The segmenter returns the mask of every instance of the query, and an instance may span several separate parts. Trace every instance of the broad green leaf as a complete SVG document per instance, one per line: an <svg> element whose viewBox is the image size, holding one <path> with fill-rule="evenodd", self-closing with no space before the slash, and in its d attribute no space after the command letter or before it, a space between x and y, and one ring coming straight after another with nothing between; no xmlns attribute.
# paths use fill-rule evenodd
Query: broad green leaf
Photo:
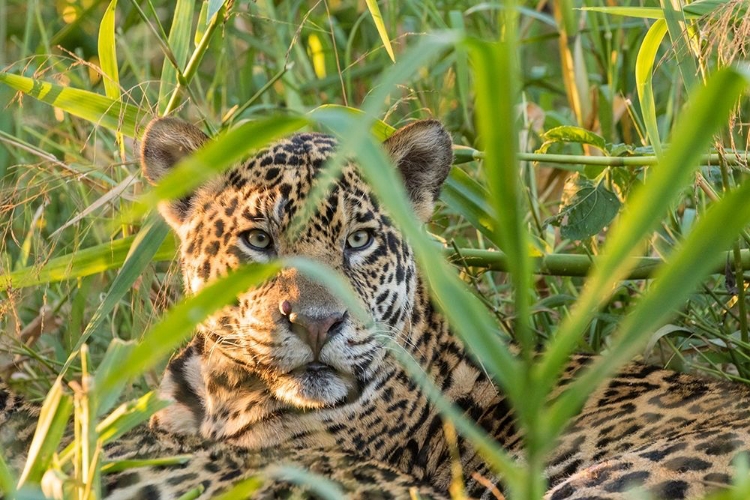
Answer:
<svg viewBox="0 0 750 500"><path fill-rule="evenodd" d="M36 429L28 453L24 468L19 479L18 488L22 486L27 482L31 484L38 484L47 468L67 426L69 418L73 409L73 400L71 396L64 394L61 379L58 379L47 394L39 414Z"/></svg>
<svg viewBox="0 0 750 500"><path fill-rule="evenodd" d="M597 134L580 127L574 126L561 126L549 130L541 135L545 142L539 149L539 152L545 152L552 143L569 142L592 145L607 154L606 142L604 138Z"/></svg>
<svg viewBox="0 0 750 500"><path fill-rule="evenodd" d="M0 72L0 82L39 100L103 127L121 133L127 137L135 138L138 122L149 113L133 105L128 104L91 92L50 83L14 74Z"/></svg>
<svg viewBox="0 0 750 500"><path fill-rule="evenodd" d="M667 23L663 20L657 20L648 31L640 47L636 60L636 84L644 122L650 143L654 149L657 157L661 157L662 153L661 144L657 123L652 81L652 76L655 59L658 49L667 31Z"/></svg>
<svg viewBox="0 0 750 500"><path fill-rule="evenodd" d="M190 36L193 23L193 11L195 3L193 0L176 0L173 17L167 43L178 65L180 74L184 70L190 47ZM169 58L165 57L162 67L159 89L158 106L160 115L165 112L168 101L167 97L175 88L178 82L178 72Z"/></svg>
<svg viewBox="0 0 750 500"><path fill-rule="evenodd" d="M386 50L391 60L395 63L395 57L379 7L377 4L377 0L365 0L366 3L378 32Z"/></svg>
<svg viewBox="0 0 750 500"><path fill-rule="evenodd" d="M595 186L588 182L582 186L556 216L552 218L549 222L561 228L561 236L567 239L579 241L596 235L614 219L618 212L621 204L617 196L606 188L602 181Z"/></svg>
<svg viewBox="0 0 750 500"><path fill-rule="evenodd" d="M126 237L107 243L80 250L70 254L48 260L43 267L33 266L27 267L6 275L0 275L0 292L12 287L19 288L83 277L122 267L136 237ZM176 254L177 248L174 238L167 238L161 245L154 256L153 261L166 261L173 260Z"/></svg>
<svg viewBox="0 0 750 500"><path fill-rule="evenodd" d="M709 273L727 257L725 251L750 222L750 182L746 182L713 204L699 220L681 246L656 273L653 285L623 321L616 339L602 358L595 361L555 403L551 411L550 433L558 433L564 424L584 402L588 394L610 377L622 366L633 358L645 345L654 330L676 313L684 302Z"/></svg>
<svg viewBox="0 0 750 500"><path fill-rule="evenodd" d="M488 238L492 240L494 235L495 225L491 215L492 209L487 202L489 196L485 188L459 168L453 168L441 191L440 198L452 209L461 215Z"/></svg>
<svg viewBox="0 0 750 500"><path fill-rule="evenodd" d="M102 78L106 96L118 102L121 95L120 91L115 38L115 20L117 0L112 0L105 11L99 29L98 46L99 62L103 73Z"/></svg>
<svg viewBox="0 0 750 500"><path fill-rule="evenodd" d="M265 264L249 264L208 285L197 294L185 299L170 309L160 321L144 337L142 342L134 349L123 363L120 371L109 374L98 387L101 392L105 393L118 385L121 379L131 379L152 368L185 340L191 336L195 327L210 315L235 300L236 296L276 274L280 268L279 264L273 262Z"/></svg>
<svg viewBox="0 0 750 500"><path fill-rule="evenodd" d="M734 68L725 68L712 76L705 87L701 87L691 95L688 106L683 112L674 132L671 146L665 153L662 161L651 172L646 183L632 193L620 218L609 233L609 238L576 304L567 318L563 322L543 356L534 378L536 383L547 391L551 389L575 347L591 316L611 295L615 283L628 273L633 263L629 258L637 252L643 240L658 224L673 201L692 179L700 156L709 146L713 133L725 123L733 106L750 81L750 74Z"/></svg>

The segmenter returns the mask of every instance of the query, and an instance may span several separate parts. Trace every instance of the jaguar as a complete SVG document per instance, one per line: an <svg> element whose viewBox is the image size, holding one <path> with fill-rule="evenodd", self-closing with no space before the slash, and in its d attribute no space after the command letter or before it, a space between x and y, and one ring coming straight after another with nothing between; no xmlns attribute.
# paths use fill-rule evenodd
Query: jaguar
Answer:
<svg viewBox="0 0 750 500"><path fill-rule="evenodd" d="M372 316L367 322L347 306L349 302L297 268L289 268L238 295L235 301L201 323L191 341L169 361L158 391L171 405L152 416L149 429L139 429L108 449L109 456L128 458L191 451L193 459L179 468L146 467L108 476L110 498L176 498L200 484L207 498L245 477L264 472L273 477L279 462L314 470L339 484L354 498L447 497L456 481L456 465L460 465L465 490L470 497L504 498L499 480L472 444L454 436L419 384L414 383L394 353L397 348L417 362L446 398L462 410L514 457L523 461L523 435L505 396L470 355L430 297L428 285L418 269L411 246L379 201L354 162L346 162L322 197L310 196L325 178L321 173L338 146L334 137L304 132L279 141L177 200L162 202L158 210L180 238L180 261L187 294L194 294L243 265L293 257L312 259L345 279L355 300ZM660 499L697 498L731 483L736 460L750 449L750 391L741 385L681 374L633 362L591 396L548 457L546 499L627 499L634 488ZM437 120L423 120L397 130L381 145L397 169L417 219L428 222L453 160L451 137ZM152 120L142 137L142 174L157 185L179 162L211 141L197 126L170 117ZM571 358L561 385L575 377L592 359L586 355ZM264 490L269 497L284 496L300 487L281 481Z"/></svg>

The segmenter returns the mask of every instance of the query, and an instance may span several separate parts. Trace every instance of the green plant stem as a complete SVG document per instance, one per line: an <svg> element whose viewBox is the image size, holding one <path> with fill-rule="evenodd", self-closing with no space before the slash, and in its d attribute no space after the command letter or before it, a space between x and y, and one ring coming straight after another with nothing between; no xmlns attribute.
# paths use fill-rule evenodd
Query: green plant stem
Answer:
<svg viewBox="0 0 750 500"><path fill-rule="evenodd" d="M733 248L737 294L739 314L740 336L742 342L747 343L748 341L748 331L747 310L745 297L744 274L744 268L748 266L743 262L742 253L739 242L740 241L736 241Z"/></svg>
<svg viewBox="0 0 750 500"><path fill-rule="evenodd" d="M741 250L739 241L735 241L732 252L734 259L735 282L737 287L737 293L739 317L740 335L742 342L748 343L748 326L746 305L745 298L744 275L744 268L742 260ZM731 189L728 169L724 156L720 157L720 169L722 177L722 182L725 193Z"/></svg>
<svg viewBox="0 0 750 500"><path fill-rule="evenodd" d="M633 167L652 166L658 164L657 156L640 156L618 157L577 155L530 153L518 153L518 160L542 163L569 164L575 164L614 167ZM456 164L484 158L484 152L458 145L454 150ZM746 152L737 152L739 156L727 151L728 156L723 157L729 166L744 166L742 158ZM701 157L701 165L718 165L722 159L720 154L708 154Z"/></svg>
<svg viewBox="0 0 750 500"><path fill-rule="evenodd" d="M548 254L533 259L535 273L556 276L584 277L588 275L592 266L592 261L587 255L567 254ZM502 252L498 251L471 249L460 249L460 255L451 249L445 249L445 255L450 259L459 259L467 266L484 268L489 270L506 272L508 268L507 256ZM658 268L665 262L661 259L654 257L640 257L634 259L636 263L632 270L624 279L649 279ZM740 265L742 269L750 267L750 250L744 249L739 252ZM726 271L723 263L713 270L712 274L722 274ZM724 262L734 254L730 252L725 252Z"/></svg>
<svg viewBox="0 0 750 500"><path fill-rule="evenodd" d="M211 20L206 30L187 64L181 78L178 72L178 83L172 94L164 114L166 115L173 111L179 105L181 92L185 88L186 88L196 73L199 65L208 48L210 40L219 24L219 20L223 19L226 7L223 5Z"/></svg>

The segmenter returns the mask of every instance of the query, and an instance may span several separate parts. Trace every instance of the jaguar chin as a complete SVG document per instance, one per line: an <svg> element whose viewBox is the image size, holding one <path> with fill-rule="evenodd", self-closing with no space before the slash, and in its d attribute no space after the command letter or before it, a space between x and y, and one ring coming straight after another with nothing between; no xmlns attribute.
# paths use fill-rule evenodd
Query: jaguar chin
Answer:
<svg viewBox="0 0 750 500"><path fill-rule="evenodd" d="M274 385L273 390L274 395L281 401L302 409L315 409L336 406L355 399L358 392L358 385L354 377L336 371L333 367L317 361L313 361L299 367L280 377Z"/></svg>

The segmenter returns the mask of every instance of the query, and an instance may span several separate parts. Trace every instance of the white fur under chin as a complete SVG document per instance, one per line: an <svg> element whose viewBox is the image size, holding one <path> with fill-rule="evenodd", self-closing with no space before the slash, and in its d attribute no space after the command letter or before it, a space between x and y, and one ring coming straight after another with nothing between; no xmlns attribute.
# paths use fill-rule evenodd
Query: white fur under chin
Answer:
<svg viewBox="0 0 750 500"><path fill-rule="evenodd" d="M312 373L307 372L287 374L274 384L273 391L276 398L291 405L303 409L318 409L333 406L346 399L348 394L355 386L355 382L330 371Z"/></svg>

